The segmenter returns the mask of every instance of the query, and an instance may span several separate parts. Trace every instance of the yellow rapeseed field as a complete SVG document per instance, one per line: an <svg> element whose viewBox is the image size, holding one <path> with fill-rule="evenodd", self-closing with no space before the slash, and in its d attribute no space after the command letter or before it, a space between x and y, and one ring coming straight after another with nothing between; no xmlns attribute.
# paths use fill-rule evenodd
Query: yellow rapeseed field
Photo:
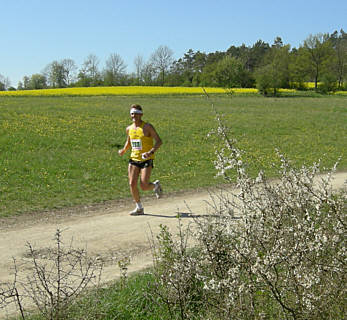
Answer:
<svg viewBox="0 0 347 320"><path fill-rule="evenodd" d="M222 94L226 93L233 94L257 94L258 90L254 88L229 88L231 89L212 87L207 88L197 87L171 87L149 86L118 86L116 87L88 87L66 88L31 90L4 91L0 91L0 97L3 96L104 96L121 95L125 96L134 95L161 95L204 94L204 91L211 94ZM280 89L279 92L288 93L294 93L296 89ZM314 88L314 83L306 83L309 88ZM347 94L347 92L340 91L336 94Z"/></svg>
<svg viewBox="0 0 347 320"><path fill-rule="evenodd" d="M0 92L0 96L90 96L113 95L160 95L183 94L204 94L202 87L170 87L148 86L118 86L116 87L91 87L69 88L46 89L36 90L27 90L5 91ZM232 89L232 93L258 93L257 89L247 88L243 89ZM226 93L225 88L204 88L207 93Z"/></svg>

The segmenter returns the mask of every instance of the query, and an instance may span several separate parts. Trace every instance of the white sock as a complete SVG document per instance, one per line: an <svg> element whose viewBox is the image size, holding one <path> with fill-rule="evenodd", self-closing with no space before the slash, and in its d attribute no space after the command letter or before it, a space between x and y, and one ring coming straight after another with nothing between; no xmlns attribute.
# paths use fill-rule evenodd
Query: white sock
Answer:
<svg viewBox="0 0 347 320"><path fill-rule="evenodd" d="M136 204L136 208L139 209L143 209L142 203L141 202L137 202Z"/></svg>

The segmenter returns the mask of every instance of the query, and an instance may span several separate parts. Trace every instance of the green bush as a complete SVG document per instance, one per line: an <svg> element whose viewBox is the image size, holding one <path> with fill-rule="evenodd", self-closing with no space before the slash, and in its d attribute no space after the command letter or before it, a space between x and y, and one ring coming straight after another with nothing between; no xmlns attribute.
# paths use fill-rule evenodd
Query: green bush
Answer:
<svg viewBox="0 0 347 320"><path fill-rule="evenodd" d="M324 75L321 81L318 86L318 91L321 93L326 94L337 91L338 86L337 85L336 77L334 75L330 74L325 74L327 75Z"/></svg>

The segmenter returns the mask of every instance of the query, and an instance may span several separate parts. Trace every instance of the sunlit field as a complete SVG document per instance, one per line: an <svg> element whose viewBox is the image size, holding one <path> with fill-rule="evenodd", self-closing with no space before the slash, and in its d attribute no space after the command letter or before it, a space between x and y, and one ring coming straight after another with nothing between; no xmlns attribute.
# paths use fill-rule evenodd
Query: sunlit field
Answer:
<svg viewBox="0 0 347 320"><path fill-rule="evenodd" d="M128 96L131 95L192 95L203 94L204 90L209 94L225 94L246 95L259 94L258 90L254 88L233 88L229 89L221 88L206 88L202 89L201 87L167 87L145 86L118 86L116 87L90 87L68 88L45 89L35 90L0 91L0 96L28 96L30 97L35 96L39 97L58 96L110 96L117 95L115 96L124 95ZM279 93L286 94L292 94L297 91L294 89L279 89ZM306 83L307 89L314 89L314 83ZM347 91L339 91L334 94L347 94Z"/></svg>
<svg viewBox="0 0 347 320"><path fill-rule="evenodd" d="M239 147L247 152L244 156L249 165L249 170L254 173L263 167L269 175L273 175L272 163L277 161L275 148L279 148L297 164L310 163L322 158L323 165L330 166L342 155L340 170L347 168L345 156L346 145L346 122L347 100L343 97L333 96L314 98L266 98L256 95L211 95L209 100L203 95L190 95L156 96L150 95L129 96L47 97L0 97L0 216L85 204L130 197L127 176L128 155L119 158L117 151L125 142L125 127L130 124L129 107L133 102L144 106L144 119L154 125L164 142L156 157L153 178L161 180L166 193L212 186L224 182L215 178L214 159L214 140L206 136L216 126L211 103L224 115L224 120L231 129L232 136L238 140ZM151 192L144 195L152 196Z"/></svg>
<svg viewBox="0 0 347 320"><path fill-rule="evenodd" d="M85 96L120 95L164 95L187 94L202 94L203 90L198 87L166 87L144 86L119 86L117 87L94 87L72 88L45 89L39 90L30 90L8 91L0 92L0 95L11 96ZM206 92L211 93L224 93L227 91L222 88L205 88ZM235 89L235 92L242 93L257 93L257 89Z"/></svg>

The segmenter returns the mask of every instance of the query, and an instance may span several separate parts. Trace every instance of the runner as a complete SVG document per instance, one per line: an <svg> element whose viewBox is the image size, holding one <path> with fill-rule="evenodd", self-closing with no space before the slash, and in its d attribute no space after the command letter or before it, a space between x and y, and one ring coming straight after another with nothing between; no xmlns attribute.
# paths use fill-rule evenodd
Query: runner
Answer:
<svg viewBox="0 0 347 320"><path fill-rule="evenodd" d="M131 152L128 169L128 175L130 188L132 196L136 204L136 208L130 212L130 215L144 215L144 209L141 203L138 185L138 179L140 176L140 186L142 190L153 190L158 198L162 195L162 190L159 179L153 182L150 182L150 177L153 166L154 154L162 144L162 141L153 126L149 123L142 121L143 112L141 106L137 104L132 104L130 110L130 114L133 124L126 128L127 139L123 148L118 151L119 155L122 157L131 146Z"/></svg>

